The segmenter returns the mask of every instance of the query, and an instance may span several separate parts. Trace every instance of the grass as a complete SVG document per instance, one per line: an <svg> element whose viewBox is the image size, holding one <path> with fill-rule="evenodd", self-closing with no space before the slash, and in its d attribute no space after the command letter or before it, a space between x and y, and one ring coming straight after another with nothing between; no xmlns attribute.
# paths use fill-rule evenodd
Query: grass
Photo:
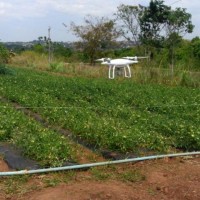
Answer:
<svg viewBox="0 0 200 200"><path fill-rule="evenodd" d="M52 63L49 64L48 60L48 56L44 54L39 54L32 51L26 51L12 58L11 66L12 65L20 67L24 67L57 73L72 77L72 76L81 77L96 77L100 78L108 76L108 71L107 66L103 66L98 63L94 66L85 63L75 63L77 62L66 63L64 60L54 59ZM176 86L179 85L189 87L200 87L200 72L192 72L179 69L175 69L172 77L171 70L166 68L162 68L162 66L156 67L154 61L150 62L145 60L144 61L140 61L140 63L132 66L133 81L139 83L153 83Z"/></svg>
<svg viewBox="0 0 200 200"><path fill-rule="evenodd" d="M3 186L3 190L7 196L7 198L10 196L17 194L21 195L29 191L30 189L29 187L25 188L24 185L26 185L30 179L30 176L26 175L22 176L17 176L5 178L4 177L2 181L1 179L1 182Z"/></svg>
<svg viewBox="0 0 200 200"><path fill-rule="evenodd" d="M40 70L45 71L50 71L50 72L63 74L67 76L75 76L96 77L100 77L107 76L107 66L100 66L99 64L96 66L92 66L88 64L82 63L67 63L61 60L55 60L50 63L48 61L48 57L44 54L39 54L32 51L26 51L14 57L13 57L11 62L10 65L12 65L20 67L24 67L32 69Z"/></svg>
<svg viewBox="0 0 200 200"><path fill-rule="evenodd" d="M142 174L141 173L139 170L130 170L126 171L120 175L121 180L123 181L130 182L140 182L145 180L145 176Z"/></svg>
<svg viewBox="0 0 200 200"><path fill-rule="evenodd" d="M106 180L112 177L114 175L110 173L112 172L109 172L107 167L95 167L97 168L92 168L90 171L92 176L93 176L95 180L100 180L98 181Z"/></svg>

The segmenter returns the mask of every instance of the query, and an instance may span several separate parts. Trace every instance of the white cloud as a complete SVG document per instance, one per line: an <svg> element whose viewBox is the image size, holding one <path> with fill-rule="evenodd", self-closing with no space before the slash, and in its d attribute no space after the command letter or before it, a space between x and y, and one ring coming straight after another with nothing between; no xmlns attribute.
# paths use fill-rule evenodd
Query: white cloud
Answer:
<svg viewBox="0 0 200 200"><path fill-rule="evenodd" d="M116 10L117 6L121 4L121 0L86 0L32 0L2 0L0 4L0 15L7 18L13 18L22 19L28 17L39 17L44 16L51 13L52 12L60 12L65 13L69 15L85 15L89 14L97 16L107 15L111 14ZM122 2L125 4L132 4L133 0L127 0Z"/></svg>
<svg viewBox="0 0 200 200"><path fill-rule="evenodd" d="M0 39L5 40L9 40L8 35L14 38L16 34L21 35L26 34L26 37L34 38L33 33L36 35L40 35L43 27L45 28L51 25L54 29L58 28L59 34L55 35L60 35L60 29L65 33L64 27L61 26L62 22L67 23L73 21L78 24L78 23L82 23L84 17L88 14L95 16L106 16L110 17L113 13L117 11L117 7L121 4L130 5L136 5L140 4L146 6L148 5L150 0L0 0L0 23L1 21ZM187 12L192 13L192 20L195 25L194 36L199 34L200 2L199 0L165 0L165 4L174 6L172 8L179 7L187 8ZM20 31L18 27L23 27L25 31ZM12 32L11 36L5 30Z"/></svg>
<svg viewBox="0 0 200 200"><path fill-rule="evenodd" d="M6 4L6 2L7 1L3 0L0 5L4 5L2 6L0 6L0 13L1 17L4 17L4 19L23 19L27 17L40 17L45 15L46 14L44 9L41 9L41 7L33 1L28 1L28 2L24 0L16 0L12 1L8 0ZM2 21L2 18L1 19Z"/></svg>
<svg viewBox="0 0 200 200"><path fill-rule="evenodd" d="M85 15L89 14L94 15L100 15L106 13L106 14L110 13L113 9L114 5L114 1L111 0L111 1L106 2L106 4L102 4L102 1L96 0L90 1L92 0L75 0L71 1L61 0L53 1L55 0L37 0L37 3L41 5L44 9L44 7L48 7L50 9L58 12L62 12L67 14L80 15Z"/></svg>
<svg viewBox="0 0 200 200"><path fill-rule="evenodd" d="M0 2L0 16L2 16L6 14L7 10L11 8L12 6L12 4L4 2Z"/></svg>
<svg viewBox="0 0 200 200"><path fill-rule="evenodd" d="M80 15L84 15L88 14L95 15L108 15L116 11L117 8L121 3L126 4L139 4L148 5L149 1L141 0L84 0L27 0L1 0L0 5L0 16L10 17L14 17L22 19L24 17L39 17L44 16L52 12L62 12L67 14ZM200 4L199 0L180 0L182 1L174 0L169 0L164 2L169 5L173 4L173 8L177 6L188 8L188 10L197 12L199 9L198 5Z"/></svg>

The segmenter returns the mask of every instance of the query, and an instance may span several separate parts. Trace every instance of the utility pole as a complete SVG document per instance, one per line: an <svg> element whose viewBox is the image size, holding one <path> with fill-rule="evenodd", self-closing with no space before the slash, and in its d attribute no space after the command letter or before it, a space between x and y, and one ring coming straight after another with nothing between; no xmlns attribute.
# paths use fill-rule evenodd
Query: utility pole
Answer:
<svg viewBox="0 0 200 200"><path fill-rule="evenodd" d="M51 55L52 57L51 52L51 27L49 27L48 30L48 40L47 38L48 44L48 59L50 65L51 62Z"/></svg>

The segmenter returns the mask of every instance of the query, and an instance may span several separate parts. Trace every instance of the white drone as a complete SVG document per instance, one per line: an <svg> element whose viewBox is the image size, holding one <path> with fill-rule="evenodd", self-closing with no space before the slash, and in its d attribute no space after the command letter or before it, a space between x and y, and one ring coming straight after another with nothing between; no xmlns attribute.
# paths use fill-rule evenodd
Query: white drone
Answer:
<svg viewBox="0 0 200 200"><path fill-rule="evenodd" d="M133 58L133 57L128 57L120 59L116 59L104 58L98 59L95 61L102 61L102 63L101 64L110 66L109 67L109 71L108 75L109 79L114 79L115 77L115 69L118 68L124 68L124 76L128 78L132 77L131 76L131 71L129 65L132 64L138 63L138 60Z"/></svg>

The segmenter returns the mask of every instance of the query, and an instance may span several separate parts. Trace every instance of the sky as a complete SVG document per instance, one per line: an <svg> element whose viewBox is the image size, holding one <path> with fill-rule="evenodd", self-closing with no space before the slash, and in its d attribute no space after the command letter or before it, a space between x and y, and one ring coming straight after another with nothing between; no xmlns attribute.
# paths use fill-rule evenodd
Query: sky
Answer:
<svg viewBox="0 0 200 200"><path fill-rule="evenodd" d="M12 42L21 41L26 42L36 40L41 36L48 36L48 28L51 27L51 37L52 41L65 41L63 42L74 41L78 39L63 25L63 23L69 27L70 23L73 22L77 25L81 25L84 24L84 17L88 15L100 17L113 17L113 13L117 12L117 8L120 4L131 5L136 5L140 4L146 6L148 5L150 0L0 0L0 42ZM193 33L184 37L190 39L194 37L199 36L200 32L200 0L165 0L165 4L174 7L172 8L179 7L186 8L186 11L192 15L192 21L195 26Z"/></svg>

